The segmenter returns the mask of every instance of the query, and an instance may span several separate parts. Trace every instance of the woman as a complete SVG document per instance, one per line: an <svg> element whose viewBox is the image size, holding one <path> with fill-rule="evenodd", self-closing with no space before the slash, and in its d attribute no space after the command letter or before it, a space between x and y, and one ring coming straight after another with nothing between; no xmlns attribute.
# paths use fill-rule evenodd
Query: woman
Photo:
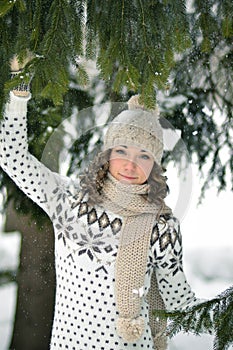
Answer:
<svg viewBox="0 0 233 350"><path fill-rule="evenodd" d="M171 310L186 308L197 301L186 280L182 266L182 245L178 221L164 202L167 192L167 185L162 174L161 163L163 149L162 132L157 113L148 112L141 109L131 109L121 112L110 124L105 137L103 150L90 165L85 174L81 176L79 184L52 172L31 155L28 151L26 123L27 103L30 98L29 90L23 86L11 92L9 101L5 107L4 120L1 127L0 161L2 167L22 190L46 212L53 222L55 237L56 297L51 344L51 349L73 349L77 350L90 349L118 350L127 349L166 349L165 339L161 336L165 323L152 316L152 310L164 308Z"/></svg>

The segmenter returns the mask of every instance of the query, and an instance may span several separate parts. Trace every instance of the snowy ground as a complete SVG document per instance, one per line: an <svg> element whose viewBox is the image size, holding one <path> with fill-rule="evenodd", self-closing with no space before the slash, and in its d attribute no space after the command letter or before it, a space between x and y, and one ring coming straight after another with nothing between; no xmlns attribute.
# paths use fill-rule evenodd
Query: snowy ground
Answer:
<svg viewBox="0 0 233 350"><path fill-rule="evenodd" d="M221 292L232 284L233 259L233 247L219 247L200 248L189 248L185 249L184 262L186 275L193 289L199 297L206 298L210 298ZM4 285L0 289L0 350L8 350L13 324L17 286L13 283ZM20 236L17 232L9 234L0 234L0 270L9 269L14 270L18 265L18 260L20 245ZM206 335L197 337L192 335L179 334L170 341L169 350L213 350L212 336Z"/></svg>

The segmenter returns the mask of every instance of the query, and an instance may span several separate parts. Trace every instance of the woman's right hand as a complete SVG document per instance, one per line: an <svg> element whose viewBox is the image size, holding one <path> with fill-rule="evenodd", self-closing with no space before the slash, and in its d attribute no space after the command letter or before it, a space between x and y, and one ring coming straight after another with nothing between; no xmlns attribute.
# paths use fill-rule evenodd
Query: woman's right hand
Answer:
<svg viewBox="0 0 233 350"><path fill-rule="evenodd" d="M13 78L21 73L27 63L31 61L33 57L33 55L32 53L28 51L28 53L26 57L22 62L19 60L17 55L14 55L10 62L11 76ZM26 80L26 83L23 79L23 75L22 78L20 77L21 79L18 85L12 90L14 94L15 95L21 97L28 97L30 94L29 84Z"/></svg>
<svg viewBox="0 0 233 350"><path fill-rule="evenodd" d="M19 60L17 55L14 55L10 62L10 69L12 73L16 73L22 71L24 67L25 67L27 63L31 61L33 57L33 55L32 53L28 51L28 53L25 59L21 62Z"/></svg>

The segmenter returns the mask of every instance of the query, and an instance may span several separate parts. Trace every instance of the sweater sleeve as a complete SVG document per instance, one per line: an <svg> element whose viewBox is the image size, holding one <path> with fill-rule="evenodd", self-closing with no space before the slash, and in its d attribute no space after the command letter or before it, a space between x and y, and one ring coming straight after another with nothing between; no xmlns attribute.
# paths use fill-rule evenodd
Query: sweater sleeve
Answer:
<svg viewBox="0 0 233 350"><path fill-rule="evenodd" d="M0 132L0 164L3 169L12 179L21 190L30 198L35 202L51 217L51 203L54 197L58 195L58 189L61 193L68 185L68 179L52 172L28 152L27 133L27 124L26 120L27 108L27 103L30 97L21 97L15 96L11 91L9 102L6 103L4 113L4 118L1 123Z"/></svg>
<svg viewBox="0 0 233 350"><path fill-rule="evenodd" d="M182 255L182 241L179 222L175 217L170 216L168 217L164 217L154 228L152 237L153 243L152 249L153 251L154 263L157 279L159 290L165 304L166 309L170 311L180 309L184 309L188 307L204 301L196 298L195 295L187 281L183 270Z"/></svg>

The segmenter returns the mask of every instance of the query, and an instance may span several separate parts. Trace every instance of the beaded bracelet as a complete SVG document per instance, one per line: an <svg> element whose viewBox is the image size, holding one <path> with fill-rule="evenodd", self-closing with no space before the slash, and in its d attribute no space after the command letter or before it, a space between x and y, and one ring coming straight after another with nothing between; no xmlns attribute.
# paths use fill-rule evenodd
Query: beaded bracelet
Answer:
<svg viewBox="0 0 233 350"><path fill-rule="evenodd" d="M25 83L23 80L22 83L21 83L15 87L14 87L12 91L13 91L14 95L22 97L26 97L29 96L30 92L30 83ZM21 69L17 71L12 71L11 74L11 79L18 75L23 71Z"/></svg>

